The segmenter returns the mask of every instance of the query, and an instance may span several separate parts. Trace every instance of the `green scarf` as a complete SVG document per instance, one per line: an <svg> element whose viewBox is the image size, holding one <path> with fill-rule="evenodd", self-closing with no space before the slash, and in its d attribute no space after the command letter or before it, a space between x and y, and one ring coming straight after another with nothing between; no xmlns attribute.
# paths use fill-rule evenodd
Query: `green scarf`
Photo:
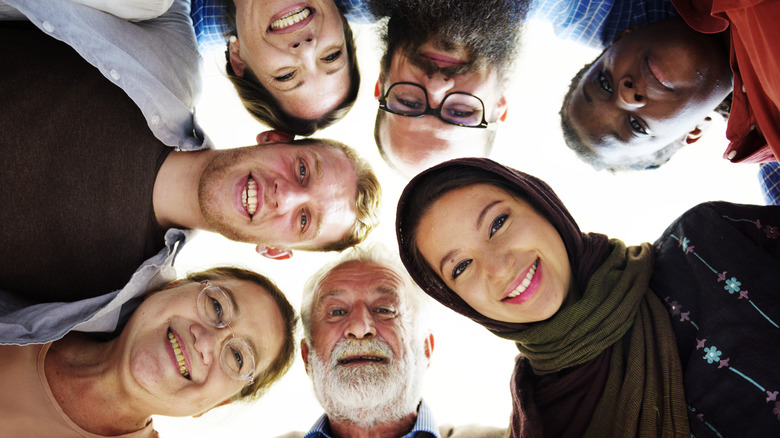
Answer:
<svg viewBox="0 0 780 438"><path fill-rule="evenodd" d="M649 243L628 247L620 240L610 239L612 252L591 277L581 298L573 304L562 309L549 320L529 325L528 329L511 333L494 333L499 336L513 340L536 374L541 375L553 373L588 362L612 345L607 381L586 433L586 437L690 437L683 387L681 366L668 314L663 304L648 288L653 265L653 248Z"/></svg>

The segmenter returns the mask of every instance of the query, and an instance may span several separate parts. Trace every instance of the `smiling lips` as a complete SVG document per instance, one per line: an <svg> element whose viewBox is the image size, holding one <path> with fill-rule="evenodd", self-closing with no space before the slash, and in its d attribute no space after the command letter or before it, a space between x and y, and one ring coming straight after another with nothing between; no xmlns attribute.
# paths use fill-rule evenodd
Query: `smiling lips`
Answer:
<svg viewBox="0 0 780 438"><path fill-rule="evenodd" d="M257 196L258 190L258 185L256 181L250 175L247 180L246 186L244 188L242 194L242 204L244 208L250 217L250 218L256 213L258 205L258 200Z"/></svg>
<svg viewBox="0 0 780 438"><path fill-rule="evenodd" d="M518 296L525 292L528 287L531 283L535 276L539 261L538 257L534 263L528 271L525 277L519 285L511 292L502 299L502 301L509 300Z"/></svg>
<svg viewBox="0 0 780 438"><path fill-rule="evenodd" d="M308 7L304 7L304 8L294 11L288 13L278 19L274 20L269 27L271 31L276 31L284 29L293 25L307 18L311 13L311 9Z"/></svg>
<svg viewBox="0 0 780 438"><path fill-rule="evenodd" d="M179 344L178 340L171 330L169 329L167 334L170 343L173 349L179 368L180 373L186 378L190 379L190 374L186 366L186 361L183 354Z"/></svg>

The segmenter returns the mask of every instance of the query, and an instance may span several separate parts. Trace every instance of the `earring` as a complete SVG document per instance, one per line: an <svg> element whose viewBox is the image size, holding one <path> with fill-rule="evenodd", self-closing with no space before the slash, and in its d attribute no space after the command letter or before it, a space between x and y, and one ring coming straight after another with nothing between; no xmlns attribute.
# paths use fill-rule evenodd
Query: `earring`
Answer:
<svg viewBox="0 0 780 438"><path fill-rule="evenodd" d="M234 43L237 42L237 36L235 35L230 35L229 40L230 43Z"/></svg>

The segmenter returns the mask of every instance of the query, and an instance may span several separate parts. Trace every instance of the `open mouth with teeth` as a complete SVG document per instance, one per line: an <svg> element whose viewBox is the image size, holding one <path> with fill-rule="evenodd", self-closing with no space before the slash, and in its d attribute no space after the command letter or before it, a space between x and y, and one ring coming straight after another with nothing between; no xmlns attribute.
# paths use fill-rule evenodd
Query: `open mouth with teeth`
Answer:
<svg viewBox="0 0 780 438"><path fill-rule="evenodd" d="M258 195L258 185L256 181L250 175L244 188L242 194L242 204L244 208L250 217L251 219L257 210L258 202L257 193Z"/></svg>
<svg viewBox="0 0 780 438"><path fill-rule="evenodd" d="M364 364L371 363L383 364L387 363L387 359L383 357L374 355L361 355L357 356L352 356L339 359L337 364L341 365Z"/></svg>
<svg viewBox="0 0 780 438"><path fill-rule="evenodd" d="M312 12L312 11L309 7L305 7L297 10L292 11L277 19L273 21L269 27L269 31L277 31L282 30L302 21L306 19Z"/></svg>
<svg viewBox="0 0 780 438"><path fill-rule="evenodd" d="M169 328L167 333L168 339L173 349L179 368L179 370L183 377L190 379L190 374L186 366L186 361L183 354L177 338Z"/></svg>
<svg viewBox="0 0 780 438"><path fill-rule="evenodd" d="M504 301L514 298L524 293L533 280L537 270L539 261L538 257L532 266L531 266L522 282L510 293L501 300Z"/></svg>

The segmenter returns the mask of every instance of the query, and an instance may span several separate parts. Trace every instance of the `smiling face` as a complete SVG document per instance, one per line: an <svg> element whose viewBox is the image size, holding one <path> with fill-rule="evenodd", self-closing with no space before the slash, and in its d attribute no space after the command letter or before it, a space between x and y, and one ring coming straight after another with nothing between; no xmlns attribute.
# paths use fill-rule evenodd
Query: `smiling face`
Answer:
<svg viewBox="0 0 780 438"><path fill-rule="evenodd" d="M476 311L489 318L499 321L517 323L527 323L545 320L559 310L567 295L572 276L566 249L558 232L548 221L526 202L492 185L476 184L450 191L434 202L423 216L416 230L417 247L425 260L442 281Z"/></svg>
<svg viewBox="0 0 780 438"><path fill-rule="evenodd" d="M200 283L185 283L153 293L146 297L127 323L118 340L122 348L122 364L128 369L123 373L137 398L147 401L152 413L171 416L187 416L202 413L234 397L249 382L236 380L227 375L219 361L223 345L233 336L246 340L255 359L255 375L266 369L280 352L284 336L284 323L278 307L272 297L260 286L252 282L234 279L217 279L210 283L223 289L233 302L233 313L230 327L219 329L204 322L199 315L196 302L203 287Z"/></svg>
<svg viewBox="0 0 780 438"><path fill-rule="evenodd" d="M238 42L231 44L231 62L236 72L242 71L238 63L245 64L288 113L304 119L317 119L337 106L346 96L349 86L349 72L344 31L345 22L333 0L235 0Z"/></svg>
<svg viewBox="0 0 780 438"><path fill-rule="evenodd" d="M428 342L414 336L411 326L412 314L402 297L403 290L410 286L391 268L370 262L350 261L337 266L322 279L314 292L311 315L311 346L302 341L302 353L318 399L329 416L359 424L365 428L399 419L414 411L420 398L420 386L429 355Z"/></svg>
<svg viewBox="0 0 780 438"><path fill-rule="evenodd" d="M305 249L318 248L342 238L355 222L356 175L353 164L343 151L311 141L293 144L277 143L251 147L221 150L206 168L200 178L199 199L201 210L211 229L233 240L272 245L287 249L301 248Z"/></svg>
<svg viewBox="0 0 780 438"><path fill-rule="evenodd" d="M701 34L690 29L681 19L675 18L654 23L632 31L621 37L590 67L572 94L567 113L572 126L587 147L607 162L629 161L648 156L674 142L697 139L700 134L696 128L731 91L732 83L727 51L716 36Z"/></svg>
<svg viewBox="0 0 780 438"><path fill-rule="evenodd" d="M494 130L462 127L447 123L434 116L410 117L387 113L381 115L381 122L377 127L377 141L392 166L411 176L430 166L449 159L466 156L486 156ZM462 92L474 95L481 99L485 108L485 118L490 125L501 119L506 109L506 104L496 70L487 66L474 72L446 75L441 72L429 74L416 63L421 62L432 64L433 68L457 70L470 62L462 50L446 51L427 44L420 47L415 58L423 61L414 61L398 50L393 54L389 69L379 80L377 98L386 93L390 86L398 82L409 82L421 85L426 91L430 108L439 108L443 99L451 93Z"/></svg>

